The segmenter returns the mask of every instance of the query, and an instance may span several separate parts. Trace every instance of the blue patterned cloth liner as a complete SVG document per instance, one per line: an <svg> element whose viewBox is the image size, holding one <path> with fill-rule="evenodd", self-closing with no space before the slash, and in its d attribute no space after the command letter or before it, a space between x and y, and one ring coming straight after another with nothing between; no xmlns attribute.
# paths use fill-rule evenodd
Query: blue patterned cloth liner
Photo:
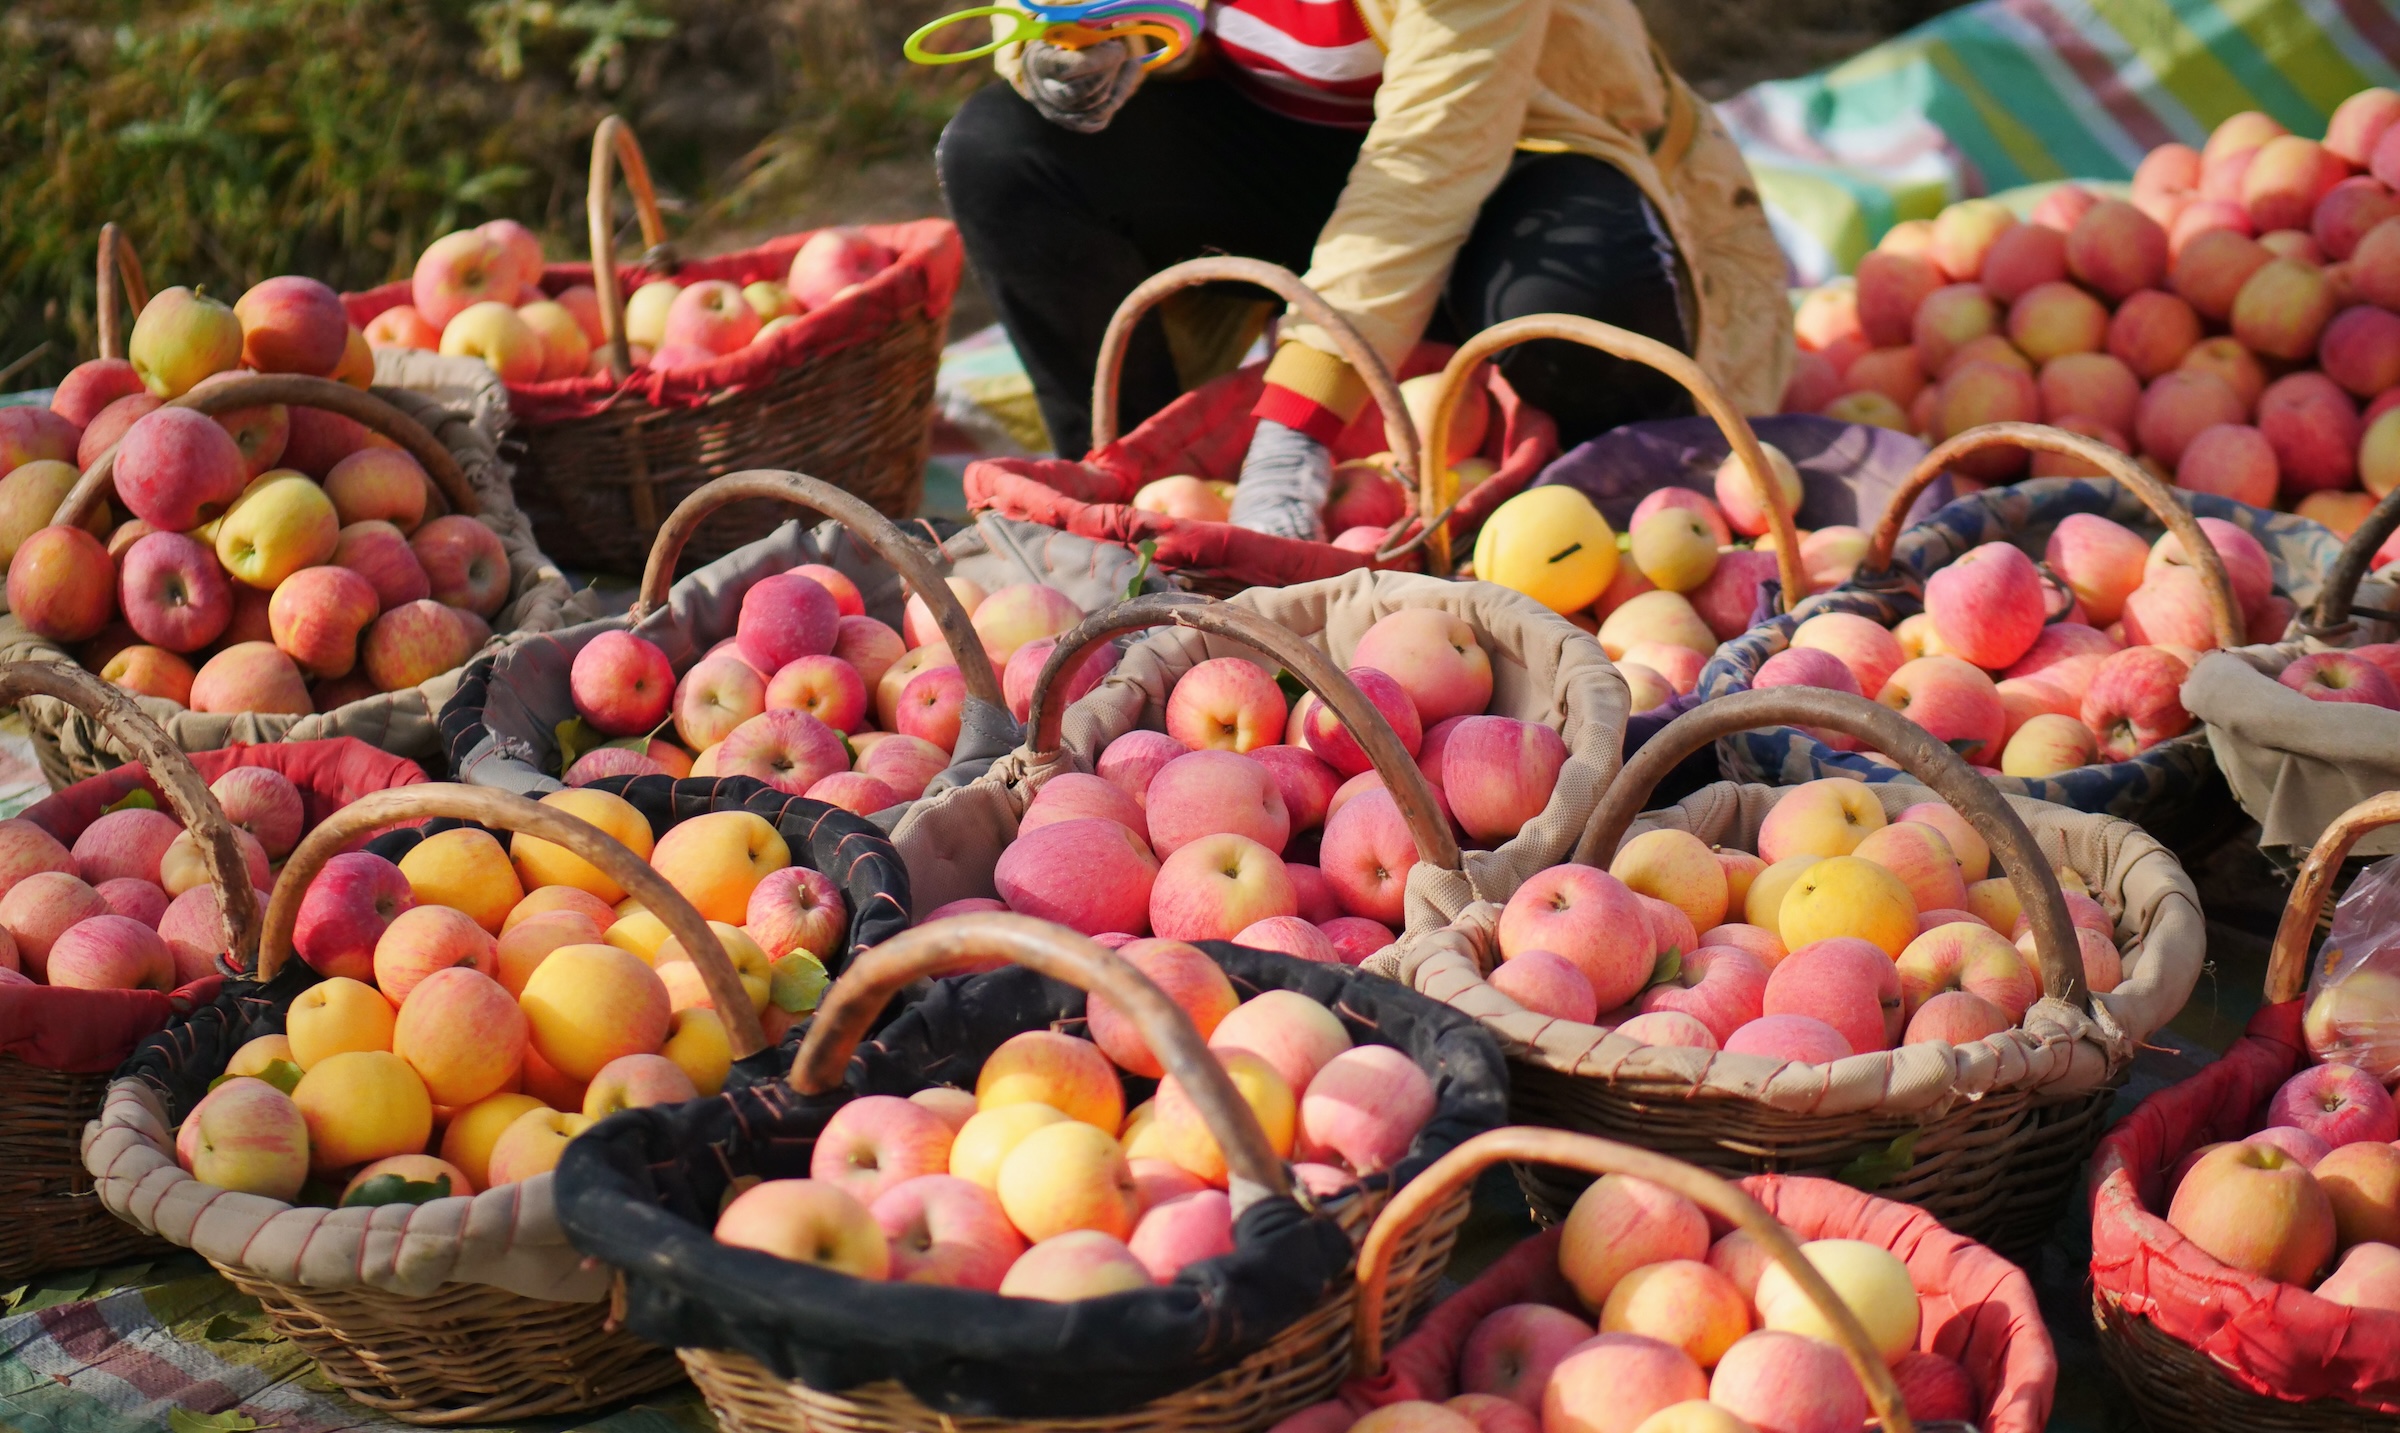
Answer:
<svg viewBox="0 0 2400 1433"><path fill-rule="evenodd" d="M2069 514L2096 513L2152 537L2164 529L2134 494L2106 477L2027 480L1952 501L1900 536L1890 572L1809 597L1794 613L1770 616L1742 636L1719 647L1700 676L1695 692L1701 700L1745 690L1765 660L1786 648L1799 623L1824 612L1865 615L1888 627L1921 610L1925 577L1977 545L2009 540L2039 560L2049 532ZM1989 777L1999 791L2153 824L2195 813L2226 794L2203 732L2196 726L2189 734L2161 743L2131 760L2096 764L2047 778ZM2341 539L2321 524L2290 514L2262 510L2210 494L2180 493L2196 515L2229 521L2251 533L2268 550L2277 589L2307 608L2341 549ZM1795 728L1780 727L1721 738L1716 754L1727 779L1789 785L1829 776L1849 776L1869 783L1912 778L1857 753L1837 752Z"/></svg>

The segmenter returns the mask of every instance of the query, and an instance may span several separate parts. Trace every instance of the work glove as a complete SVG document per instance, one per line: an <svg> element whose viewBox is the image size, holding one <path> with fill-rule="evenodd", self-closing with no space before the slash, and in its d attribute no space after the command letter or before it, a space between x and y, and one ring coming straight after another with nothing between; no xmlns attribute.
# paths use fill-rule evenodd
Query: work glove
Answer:
<svg viewBox="0 0 2400 1433"><path fill-rule="evenodd" d="M1269 420L1260 420L1244 461L1229 516L1235 526L1301 540L1322 541L1325 537L1321 514L1329 492L1333 463L1328 448L1305 434Z"/></svg>
<svg viewBox="0 0 2400 1433"><path fill-rule="evenodd" d="M1029 42L1023 51L1022 72L1031 102L1048 121L1077 133L1094 134L1106 128L1140 83L1144 65L1124 40L1110 40L1082 49L1067 49L1042 41Z"/></svg>

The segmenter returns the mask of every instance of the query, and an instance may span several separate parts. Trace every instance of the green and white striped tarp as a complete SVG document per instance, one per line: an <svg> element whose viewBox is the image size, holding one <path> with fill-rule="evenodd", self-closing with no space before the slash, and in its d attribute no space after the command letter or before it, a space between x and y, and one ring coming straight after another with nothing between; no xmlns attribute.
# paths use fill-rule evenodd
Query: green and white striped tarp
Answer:
<svg viewBox="0 0 2400 1433"><path fill-rule="evenodd" d="M1895 222L1932 215L1955 199L2070 178L2124 180L2147 149L2173 140L2198 145L2215 123L2240 110L2261 109L2298 134L2320 135L2334 106L2363 87L2400 84L2400 0L1979 0L1816 75L1758 85L1717 107L1753 167L1797 283L1813 284L1846 270Z"/></svg>

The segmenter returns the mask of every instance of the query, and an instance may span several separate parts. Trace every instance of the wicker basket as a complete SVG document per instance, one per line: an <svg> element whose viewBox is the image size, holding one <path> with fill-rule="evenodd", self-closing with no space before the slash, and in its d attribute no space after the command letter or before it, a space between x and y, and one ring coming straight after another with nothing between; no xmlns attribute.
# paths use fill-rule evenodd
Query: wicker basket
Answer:
<svg viewBox="0 0 2400 1433"><path fill-rule="evenodd" d="M1415 543L1400 540L1416 523L1407 513L1391 525L1377 553L1137 509L1130 505L1138 489L1153 479L1184 473L1235 481L1255 423L1248 413L1263 380L1263 368L1247 368L1195 389L1126 435L1116 431L1120 369L1136 327L1151 309L1182 290L1213 282L1244 283L1277 293L1336 342L1380 409L1399 480L1413 490L1421 488L1421 446L1390 370L1344 318L1288 269L1252 258L1208 257L1174 265L1140 284L1119 306L1104 336L1095 371L1091 453L1082 460L990 458L968 465L964 481L969 506L1098 538L1153 546L1155 562L1190 590L1227 598L1253 586L1294 584L1373 566L1416 566ZM1486 371L1505 417L1486 446L1501 468L1476 491L1481 504L1523 487L1557 453L1555 426Z"/></svg>
<svg viewBox="0 0 2400 1433"><path fill-rule="evenodd" d="M2196 514L2229 520L2247 528L2277 525L2298 529L2293 538L2320 537L2329 560L2332 535L2304 519L2260 512L2229 500L2170 489L2119 452L2093 440L2035 424L1999 423L1970 430L1934 448L1894 493L1851 582L1720 647L1701 676L1698 690L1703 700L1745 689L1763 661L1785 648L1800 622L1825 612L1861 614L1888 626L1921 609L1923 579L1976 542L2022 540L2031 528L2075 512L2101 513L2131 523L2143 514L2178 537L2207 591L2216 644L2225 648L2247 641L2246 623L2214 548L2200 535ZM2118 815L2166 833L2180 850L2219 834L2232 808L2201 732L2196 729L2124 761L2104 762L2043 778L1991 777L1997 790L2078 809ZM2037 479L1960 498L1903 536L1902 523L1915 497L1959 458L1984 449L2008 447L2065 454L2085 460L2109 476L2095 479ZM1839 753L1789 729L1737 735L1719 746L1720 763L1729 779L1791 784L1832 774L1872 782L1894 779L1896 773L1855 753ZM2314 584L2321 570L2301 572L2278 560L2276 576L2284 585Z"/></svg>
<svg viewBox="0 0 2400 1433"><path fill-rule="evenodd" d="M349 1212L306 1208L202 1186L174 1163L171 1113L147 1081L125 1077L112 1086L101 1119L85 1136L85 1160L110 1208L122 1218L196 1250L262 1305L273 1328L319 1360L325 1375L364 1405L408 1422L435 1426L499 1422L596 1408L678 1380L672 1355L627 1333L610 1318L606 1276L586 1268L555 1226L548 1173L516 1185L411 1206L403 1217L378 1209L371 1224ZM599 829L558 809L492 790L429 782L366 795L325 820L295 849L273 891L257 946L258 998L295 995L300 986L276 978L289 967L301 899L324 862L376 831L427 818L454 817L550 840L597 866L664 921L697 964L738 1057L754 1054L766 1044L759 1020L708 924L663 877ZM485 1281L488 1276L571 1296L543 1297Z"/></svg>
<svg viewBox="0 0 2400 1433"><path fill-rule="evenodd" d="M84 1126L99 1112L111 1070L135 1040L165 1025L176 1010L173 1000L153 992L99 992L46 986L0 985L0 1010L13 1034L34 1035L46 1024L94 1017L102 1004L120 1010L110 1022L123 1036L122 1044L88 1051L90 1069L54 1069L9 1055L0 1055L0 1166L0 1285L54 1269L114 1262L160 1252L163 1246L117 1221L94 1195L78 1149ZM255 898L231 825L193 764L123 692L74 666L26 661L0 667L0 706L40 693L98 722L143 762L175 815L200 838L200 851L224 906L222 934L228 949L241 949L259 919ZM185 1000L210 998L215 992L204 980L177 993Z"/></svg>
<svg viewBox="0 0 2400 1433"><path fill-rule="evenodd" d="M680 1349L687 1368L727 1433L795 1433L833 1427L863 1433L990 1433L1037 1428L1113 1433L1174 1429L1181 1433L1258 1433L1290 1413L1329 1395L1344 1375L1357 1307L1380 1312L1379 1328L1395 1333L1429 1302L1469 1207L1469 1189L1445 1187L1387 1257L1394 1272L1376 1298L1355 1299L1347 1283L1240 1363L1192 1386L1129 1410L1104 1416L1031 1420L937 1412L894 1380L833 1393L781 1378L744 1352ZM890 1000L909 984L996 955L1087 991L1104 992L1132 1017L1169 1071L1184 1085L1226 1153L1237 1210L1259 1197L1292 1195L1289 1178L1251 1113L1182 1011L1113 952L1057 926L1010 914L953 917L913 929L860 957L829 992L791 1067L790 1085L806 1097L839 1091L853 1051ZM1341 1217L1355 1239L1389 1192L1351 1198Z"/></svg>
<svg viewBox="0 0 2400 1433"><path fill-rule="evenodd" d="M1715 1226L1728 1226L1754 1237L1829 1322L1885 1433L1911 1433L1912 1423L1890 1369L1858 1318L1801 1252L1792 1233L1743 1191L1704 1170L1638 1147L1560 1130L1511 1126L1474 1137L1445 1156L1393 1199L1368 1233L1360 1254L1357 1301L1363 1311L1381 1297L1395 1252L1406 1244L1415 1220L1471 1189L1481 1172L1503 1162L1561 1167L1583 1179L1612 1174L1634 1177L1669 1190L1696 1205ZM1389 1372L1385 1326L1360 1317L1353 1340L1352 1372L1369 1400L1381 1404L1396 1398L1442 1399L1451 1390L1376 1388Z"/></svg>
<svg viewBox="0 0 2400 1433"><path fill-rule="evenodd" d="M629 125L610 115L594 133L587 205L593 263L549 266L541 285L552 293L587 282L597 290L611 373L512 388L524 450L516 490L543 546L572 569L638 574L663 517L704 482L752 467L813 472L895 519L913 515L921 496L937 372L962 256L954 228L938 219L890 232L902 253L899 262L768 343L653 380L632 370L624 335L624 295L653 277L782 279L805 235L788 236L748 250L686 263L673 258L641 150ZM765 535L784 520L777 507L753 503L721 511L694 536L686 556L703 563ZM648 251L639 266L618 267L610 212L614 172L621 164ZM353 317L407 301L405 284L352 298Z"/></svg>
<svg viewBox="0 0 2400 1433"><path fill-rule="evenodd" d="M2092 1164L2092 1309L2103 1356L2130 1394L2145 1426L2158 1430L2223 1430L2227 1433L2391 1429L2400 1414L2400 1314L2335 1306L2309 1292L2225 1267L2186 1240L2161 1218L2168 1171L2195 1148L2251 1134L2259 1105L2308 1060L2300 1026L2313 938L2348 853L2363 834L2400 822L2400 793L2384 793L2354 806L2331 823L2308 854L2277 930L2265 981L2265 1005L2226 1055L2182 1084L2156 1094L2108 1134ZM2245 1371L2186 1340L2204 1334L2207 1342L2250 1358Z"/></svg>
<svg viewBox="0 0 2400 1433"><path fill-rule="evenodd" d="M2400 788L2400 714L2362 703L2317 703L2274 680L2289 663L2312 653L2392 641L2400 630L2400 613L2395 613L2393 569L2387 567L2367 605L2360 606L2360 584L2368 577L2373 556L2400 524L2400 493L2388 494L2342 545L2311 612L2278 640L2223 653L2206 653L2183 688L2184 704L2205 727L2208 744L2237 802L2260 827L2259 843L2279 868L2288 871L2341 812L2375 793ZM2382 832L2363 839L2355 855L2387 855L2400 850L2400 832Z"/></svg>
<svg viewBox="0 0 2400 1433"><path fill-rule="evenodd" d="M1630 760L1594 816L1574 859L1600 866L1614 853L1657 780L1685 756L1730 732L1785 722L1839 730L1897 758L1917 781L1869 787L1888 812L1939 797L1970 821L2016 889L2033 928L2043 993L2018 1027L1964 1047L1922 1043L1818 1065L1639 1043L1600 1029L1534 1015L1487 984L1483 975L1497 960L1497 905L1476 904L1448 929L1406 944L1388 970L1420 991L1474 1013L1499 1035L1512 1060L1512 1110L1523 1121L1627 1140L1729 1175L1789 1171L1843 1176L1886 1198L1927 1209L1952 1230L2010 1253L2036 1246L2052 1227L2139 1041L2180 1007L2197 978L2204 945L2199 898L2170 854L2131 824L2000 796L1947 747L1887 708L1845 694L1795 687L1731 694L1675 720ZM2090 995L2053 864L2073 867L2102 901L2115 901L2139 949L2125 961L2134 997ZM1723 783L1643 820L1745 850L1781 792ZM1545 1170L1524 1177L1537 1210L1561 1213L1576 1191Z"/></svg>

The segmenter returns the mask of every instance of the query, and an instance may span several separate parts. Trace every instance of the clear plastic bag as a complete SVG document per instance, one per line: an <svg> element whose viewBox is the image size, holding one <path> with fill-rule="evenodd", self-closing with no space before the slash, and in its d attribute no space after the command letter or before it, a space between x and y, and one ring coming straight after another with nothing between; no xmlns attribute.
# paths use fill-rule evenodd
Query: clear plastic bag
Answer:
<svg viewBox="0 0 2400 1433"><path fill-rule="evenodd" d="M2376 862L2359 875L2337 903L2328 936L2312 966L2303 1031L2310 1053L2319 1061L2353 1065L2374 1074L2388 1086L2400 1081L2400 855Z"/></svg>

